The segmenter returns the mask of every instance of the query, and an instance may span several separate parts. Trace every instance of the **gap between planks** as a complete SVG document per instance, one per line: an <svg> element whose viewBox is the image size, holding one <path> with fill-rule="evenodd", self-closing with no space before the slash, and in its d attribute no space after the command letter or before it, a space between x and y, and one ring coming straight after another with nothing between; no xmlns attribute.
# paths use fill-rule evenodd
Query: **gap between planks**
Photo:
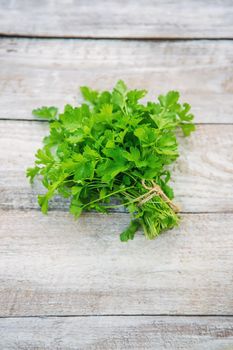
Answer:
<svg viewBox="0 0 233 350"><path fill-rule="evenodd" d="M174 314L143 314L145 313L139 314L135 314L130 314L83 314L58 315L54 314L46 315L28 315L6 316L0 316L0 319L14 319L35 318L41 319L48 318L92 318L99 317L97 318L118 317L146 317L151 318L149 317L160 318L165 318L169 317L174 318L216 318L222 317L231 319L232 317L233 319L233 313L232 315L226 314Z"/></svg>
<svg viewBox="0 0 233 350"><path fill-rule="evenodd" d="M61 40L67 40L71 39L75 40L94 40L99 41L97 40L116 41L133 41L156 42L167 42L165 41L171 42L201 41L205 40L206 41L232 41L233 39L231 36L227 36L219 38L211 37L212 36L207 37L203 36L204 37L179 37L175 38L171 37L163 37L159 38L151 37L139 37L135 36L129 37L116 37L98 36L100 37L94 36L74 36L70 35L66 36L59 36L41 35L19 34L15 33L9 34L2 32L0 34L0 38L25 39L30 39Z"/></svg>

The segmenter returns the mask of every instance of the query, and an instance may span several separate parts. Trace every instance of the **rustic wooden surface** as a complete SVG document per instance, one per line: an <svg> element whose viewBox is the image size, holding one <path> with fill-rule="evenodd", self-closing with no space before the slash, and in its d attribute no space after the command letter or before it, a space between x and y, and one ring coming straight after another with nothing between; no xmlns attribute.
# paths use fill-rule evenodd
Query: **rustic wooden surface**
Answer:
<svg viewBox="0 0 233 350"><path fill-rule="evenodd" d="M1 211L0 239L1 243L0 278L0 312L1 316L90 315L120 314L129 315L141 314L192 315L233 315L232 275L233 263L232 253L233 239L232 231L233 219L232 214L183 214L180 228L166 233L153 241L146 241L143 235L139 234L132 243L121 244L118 234L129 224L129 216L124 213L115 213L108 216L102 215L84 214L79 221L75 221L69 214L58 211L51 212L47 218L38 211L22 210Z"/></svg>
<svg viewBox="0 0 233 350"><path fill-rule="evenodd" d="M46 0L34 1L23 0L19 1L15 0L1 0L0 25L0 33L14 35L70 37L109 38L192 38L233 38L233 4L231 0L212 1L210 0L173 0L112 0L108 1L98 0L92 1L80 0L76 1L68 0L60 1Z"/></svg>
<svg viewBox="0 0 233 350"><path fill-rule="evenodd" d="M1 118L24 119L32 119L31 110L37 106L46 105L55 105L61 107L66 103L77 104L78 87L84 85L92 86L98 89L111 89L119 78L124 79L131 88L146 88L149 92L148 97L153 99L160 94L172 89L179 89L183 101L188 101L193 107L197 123L225 123L232 122L233 96L233 41L209 41L205 40L195 41L134 41L118 40L114 41L104 40L63 40L13 39L5 38L0 41L0 65L5 67L0 72L0 89L1 95L0 104ZM14 108L8 108L13 104Z"/></svg>
<svg viewBox="0 0 233 350"><path fill-rule="evenodd" d="M233 100L233 16L233 4L232 0L212 1L197 0L105 1L30 1L2 0L0 4L0 248L0 350L49 349L53 350L96 349L233 350ZM25 178L25 169L33 163L34 154L47 130L47 123L36 120L30 115L31 109L43 105L57 105L61 107L66 103L77 103L79 85L89 85L99 89L110 89L119 78L124 79L131 88L147 88L149 99L170 89L179 89L183 100L191 103L196 116L197 132L190 138L181 138L180 157L174 168L174 186L177 202L182 205L181 224L179 228L165 233L153 241L147 241L140 232L134 241L122 245L117 234L129 223L128 213L120 212L109 215L85 214L76 222L68 213L68 203L56 198L48 215L44 217L38 209L36 195L43 190L37 182L32 189Z"/></svg>
<svg viewBox="0 0 233 350"><path fill-rule="evenodd" d="M138 316L134 317L130 316L126 317L121 316L115 317L107 316L109 317L72 317L66 318L50 317L48 318L0 319L0 347L5 350L36 349L62 350L67 349L75 350L79 349L98 350L130 349L135 350L149 349L154 350L169 349L185 350L189 349L198 350L231 350L233 342L233 326L229 318L225 317L204 317L197 319L193 317L180 317L176 318L172 317ZM51 330L53 329L53 335L51 338Z"/></svg>

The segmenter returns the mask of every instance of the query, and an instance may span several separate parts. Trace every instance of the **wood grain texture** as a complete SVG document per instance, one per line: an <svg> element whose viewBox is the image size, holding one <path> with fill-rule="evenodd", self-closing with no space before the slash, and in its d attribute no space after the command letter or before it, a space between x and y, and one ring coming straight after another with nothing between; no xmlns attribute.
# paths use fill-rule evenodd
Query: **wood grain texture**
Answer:
<svg viewBox="0 0 233 350"><path fill-rule="evenodd" d="M34 37L38 39L1 38L0 43L0 294L0 349L9 350L43 349L54 350L98 349L209 350L233 350L233 344L233 200L233 161L232 157L233 141L233 42L229 40L191 40L187 41L129 40L123 39L190 39L194 38L233 39L233 2L229 0L216 1L204 0L147 0L73 1L33 0L11 1L1 0L0 5L0 35ZM198 123L232 124L228 125L200 125L196 134L190 139L181 140L181 156L174 169L176 199L186 214L182 214L181 227L161 235L157 240L147 241L140 231L134 241L124 244L119 241L118 234L128 225L129 217L127 213L114 213L109 216L85 214L76 222L68 212L68 203L57 197L51 204L53 210L45 217L38 210L36 195L43 191L38 183L31 189L25 177L25 168L33 163L34 154L47 130L47 123L32 122L31 109L43 105L56 105L62 108L65 103L77 104L79 85L89 85L97 89L110 89L119 78L124 79L130 88L145 88L149 90L148 99L172 89L180 90L183 101L191 103ZM106 40L117 38L122 40Z"/></svg>
<svg viewBox="0 0 233 350"><path fill-rule="evenodd" d="M59 318L55 317L47 318L32 318L0 319L0 348L6 350L30 350L34 349L61 350L111 350L115 349L124 350L140 350L144 349L159 350L166 350L170 349L175 350L231 350L233 347L233 319L228 317L206 317L198 319L194 317L154 317L136 316L132 317L79 317Z"/></svg>
<svg viewBox="0 0 233 350"><path fill-rule="evenodd" d="M233 153L232 155L233 141L232 137L233 129L233 125L203 125L198 127L196 132L189 138L180 137L180 157L174 166L174 173L173 180L176 199L177 203L181 205L182 211L187 212L225 212L233 211L233 207L232 203L233 193L232 183L233 179ZM24 121L5 121L1 120L0 126L0 208L38 208L37 199L37 194L44 192L38 181L32 188L25 176L25 172L26 168L33 165L35 152L40 147L43 136L47 133L48 129L47 123ZM68 210L68 203L57 196L51 204L51 208L57 208Z"/></svg>
<svg viewBox="0 0 233 350"><path fill-rule="evenodd" d="M154 99L158 95L173 89L179 90L183 101L189 102L193 107L193 111L196 116L196 122L205 123L233 123L233 101L232 97L233 89L233 41L187 41L181 42L140 41L82 40L47 40L11 39L0 40L0 91L1 95L0 104L1 118L24 119L32 119L31 110L42 105L56 105L62 108L65 103L77 104L77 95L80 101L78 86L87 85L100 90L112 88L118 79L124 79L130 88L145 88L149 90L148 98Z"/></svg>
<svg viewBox="0 0 233 350"><path fill-rule="evenodd" d="M83 0L76 1L72 0L61 1L45 0L38 1L34 0L9 1L3 0L0 6L0 33L5 34L16 35L71 37L79 37L136 38L233 38L233 5L231 0L212 1L210 0L182 0L178 1L168 0L129 0L125 1L121 0L113 0L107 1L97 0L90 2Z"/></svg>
<svg viewBox="0 0 233 350"><path fill-rule="evenodd" d="M68 214L55 211L46 216L37 211L15 211L1 211L0 242L0 316L22 316L110 314L178 314L233 315L233 295L232 291L233 279L233 237L232 233L233 221L233 214L193 214L183 215L180 228L163 234L153 241L148 241L140 234L132 241L126 244L120 242L118 234L125 228L129 221L129 214L117 213L107 216L99 214L84 214L77 222Z"/></svg>

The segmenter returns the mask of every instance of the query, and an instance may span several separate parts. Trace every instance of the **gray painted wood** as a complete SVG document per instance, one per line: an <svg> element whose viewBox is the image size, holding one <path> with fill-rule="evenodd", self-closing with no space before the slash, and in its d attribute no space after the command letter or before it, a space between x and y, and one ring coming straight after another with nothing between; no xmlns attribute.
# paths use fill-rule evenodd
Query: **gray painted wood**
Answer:
<svg viewBox="0 0 233 350"><path fill-rule="evenodd" d="M85 40L50 40L8 39L0 40L0 92L1 96L0 103L1 118L24 119L32 119L31 110L42 105L54 105L62 107L67 103L77 104L81 97L78 91L79 86L88 85L97 89L111 89L118 79L124 79L130 88L145 88L149 90L148 98L153 99L161 93L176 89L180 91L183 101L189 102L193 107L193 111L196 116L196 122L205 123L233 123L233 101L232 97L233 89L233 41L189 41L173 42L165 41Z"/></svg>
<svg viewBox="0 0 233 350"><path fill-rule="evenodd" d="M129 349L136 350L146 349L157 350L165 350L169 349L176 350L231 350L233 347L233 319L228 317L205 317L201 318L191 317L158 317L132 316L130 317L78 317L60 318L54 317L46 318L0 319L0 348L6 350L30 350L34 349L61 350L75 350L79 349L92 350L96 349L103 350L120 349L125 350Z"/></svg>
<svg viewBox="0 0 233 350"><path fill-rule="evenodd" d="M176 198L176 202L181 205L182 211L189 212L216 212L233 211L232 203L233 193L232 183L233 179L233 156L232 152L233 142L232 136L233 130L233 125L200 125L195 133L189 138L180 137L180 157L174 165L174 171L173 180ZM43 190L38 181L32 188L29 183L25 176L25 172L26 168L33 165L35 152L42 144L42 139L48 130L48 123L24 121L0 121L0 208L38 208L37 199L37 194L42 193ZM58 208L68 210L68 203L57 197L52 204L52 208Z"/></svg>
<svg viewBox="0 0 233 350"><path fill-rule="evenodd" d="M0 232L0 316L88 315L119 314L178 314L233 315L232 273L233 265L233 236L232 232L233 222L233 214L194 214L182 215L180 228L165 233L153 241L147 241L140 232L134 240L124 244L120 242L118 234L127 226L130 217L126 214L117 213L107 216L99 214L85 214L76 222L69 214L55 211L46 216L37 211L28 211L0 211L1 222Z"/></svg>
<svg viewBox="0 0 233 350"><path fill-rule="evenodd" d="M119 243L118 233L128 224L129 216L119 212L107 217L94 214L84 214L77 223L66 211L68 206L57 197L52 206L56 209L45 216L32 208L37 208L36 195L42 189L37 185L31 190L24 176L24 168L32 163L34 153L46 131L46 124L25 122L0 122L0 224L0 350L22 349L150 349L233 350L233 317L218 317L233 314L233 240L232 236L233 214L183 214L180 228L166 233L150 243L139 233L134 241L127 244ZM31 119L30 109L42 105L62 105L68 102L75 104L78 86L87 84L99 89L110 89L118 78L123 78L131 88L148 88L149 98L173 88L180 90L183 98L192 104L198 123L232 123L233 45L231 41L180 41L67 40L11 39L0 40L0 119ZM0 34L33 36L117 38L233 38L233 4L231 0L215 1L194 0L170 1L96 1L89 3L85 1L4 1L0 2ZM232 212L232 125L222 126L205 125L198 128L198 132L192 139L183 141L181 147L182 155L175 168L175 191L184 211ZM140 316L135 314L214 315L214 317ZM103 314L124 315L132 316L99 316Z"/></svg>
<svg viewBox="0 0 233 350"><path fill-rule="evenodd" d="M212 1L210 0L140 0L136 1L132 0L115 0L105 1L97 0L90 2L84 0L72 1L68 0L59 2L51 0L43 0L39 1L35 0L21 0L20 2L16 0L9 1L1 1L0 8L0 33L7 34L27 35L54 36L62 37L67 36L78 37L137 38L218 38L233 38L233 5L231 0Z"/></svg>

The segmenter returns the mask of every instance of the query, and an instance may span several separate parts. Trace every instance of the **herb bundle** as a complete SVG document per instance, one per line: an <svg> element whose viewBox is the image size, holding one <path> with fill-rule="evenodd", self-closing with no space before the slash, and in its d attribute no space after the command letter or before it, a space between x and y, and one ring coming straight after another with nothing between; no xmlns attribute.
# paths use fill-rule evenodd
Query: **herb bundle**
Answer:
<svg viewBox="0 0 233 350"><path fill-rule="evenodd" d="M170 178L169 166L178 156L178 145L175 131L180 127L186 137L196 128L192 122L193 116L190 112L190 107L187 103L179 104L179 92L171 91L164 95L160 95L157 102L138 103L147 94L146 90L128 90L124 82L119 80L112 92L106 91L100 93L87 87L80 87L85 102L77 107L66 105L63 113L59 114L56 107L43 107L33 111L34 115L49 120L50 134L44 138L44 147L36 152L35 167L27 169L27 175L32 183L37 174L47 190L46 195L38 195L38 201L43 213L47 212L50 199L56 194L70 199L70 211L77 219L83 211L94 210L103 213L108 213L111 209L120 205L124 206L131 215L132 220L129 226L120 236L122 242L133 238L138 229L141 225L147 238L152 239L159 235L164 230L173 228L179 223L178 209L172 201L173 197L173 189L168 185ZM119 204L113 204L112 198L117 199Z"/></svg>

